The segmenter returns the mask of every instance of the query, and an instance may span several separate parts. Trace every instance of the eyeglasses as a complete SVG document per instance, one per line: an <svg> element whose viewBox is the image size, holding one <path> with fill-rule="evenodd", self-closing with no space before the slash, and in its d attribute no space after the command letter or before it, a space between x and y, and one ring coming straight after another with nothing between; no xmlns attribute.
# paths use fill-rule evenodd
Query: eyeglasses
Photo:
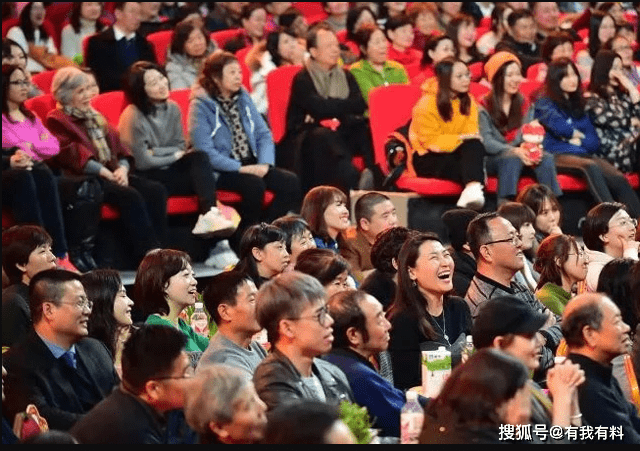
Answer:
<svg viewBox="0 0 640 451"><path fill-rule="evenodd" d="M513 236L509 238L498 240L491 241L483 244L486 245L501 243L510 243L514 246L518 246L518 242L522 243L522 236L519 232Z"/></svg>
<svg viewBox="0 0 640 451"><path fill-rule="evenodd" d="M94 304L91 300L85 298L75 302L61 302L61 304L65 304L73 306L80 310L85 310L83 309L87 308L91 310Z"/></svg>
<svg viewBox="0 0 640 451"><path fill-rule="evenodd" d="M568 253L567 255L571 256L572 255L576 255L580 258L584 258L586 255L586 253L584 247L580 249L579 249L577 253Z"/></svg>
<svg viewBox="0 0 640 451"><path fill-rule="evenodd" d="M313 320L320 324L321 326L326 327L328 324L331 317L327 306L325 305L317 312L312 315L304 317L303 316L296 318L290 318L293 320L308 319Z"/></svg>
<svg viewBox="0 0 640 451"><path fill-rule="evenodd" d="M9 84L11 85L24 87L28 87L30 84L31 83L27 80L16 80L14 81L10 81Z"/></svg>
<svg viewBox="0 0 640 451"><path fill-rule="evenodd" d="M193 367L189 365L182 376L164 376L152 378L152 380L174 380L189 379L193 377L195 373Z"/></svg>

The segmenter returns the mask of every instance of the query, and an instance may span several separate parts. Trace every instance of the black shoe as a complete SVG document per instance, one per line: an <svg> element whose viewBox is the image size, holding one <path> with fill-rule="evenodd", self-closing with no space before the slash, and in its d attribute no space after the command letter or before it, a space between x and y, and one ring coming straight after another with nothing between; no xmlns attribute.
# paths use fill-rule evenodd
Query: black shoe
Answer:
<svg viewBox="0 0 640 451"><path fill-rule="evenodd" d="M82 273L88 272L95 268L91 266L91 264L86 261L84 257L84 252L77 250L69 250L69 259L74 266Z"/></svg>

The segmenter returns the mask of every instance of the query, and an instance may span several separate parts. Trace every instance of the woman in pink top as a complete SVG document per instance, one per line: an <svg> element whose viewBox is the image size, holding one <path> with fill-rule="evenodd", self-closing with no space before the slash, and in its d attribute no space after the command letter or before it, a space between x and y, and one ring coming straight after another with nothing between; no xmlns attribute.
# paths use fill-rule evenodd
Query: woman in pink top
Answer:
<svg viewBox="0 0 640 451"><path fill-rule="evenodd" d="M50 168L43 161L59 153L59 141L47 131L38 117L24 107L29 87L28 73L17 65L2 65L2 145L3 149L2 160L2 207L10 209L16 223L35 223L43 226L53 237L53 252L59 259L60 264L69 268L67 253L68 249L57 182Z"/></svg>

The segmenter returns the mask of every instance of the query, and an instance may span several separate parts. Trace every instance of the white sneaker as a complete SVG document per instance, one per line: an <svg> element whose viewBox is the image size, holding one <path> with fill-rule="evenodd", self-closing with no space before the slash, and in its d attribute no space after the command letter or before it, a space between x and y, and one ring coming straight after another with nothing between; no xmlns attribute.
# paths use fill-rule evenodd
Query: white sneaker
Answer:
<svg viewBox="0 0 640 451"><path fill-rule="evenodd" d="M220 240L210 251L209 256L204 263L207 266L223 270L238 263L239 259L232 249L230 247L228 240Z"/></svg>
<svg viewBox="0 0 640 451"><path fill-rule="evenodd" d="M207 213L199 215L198 221L192 231L193 235L210 236L217 236L226 237L231 235L235 231L237 227L232 220L226 218L217 207L212 207Z"/></svg>
<svg viewBox="0 0 640 451"><path fill-rule="evenodd" d="M458 207L470 209L475 210L480 210L484 206L485 200L483 192L483 188L481 184L476 182L477 183L471 183L467 185L461 194L459 199L456 204Z"/></svg>

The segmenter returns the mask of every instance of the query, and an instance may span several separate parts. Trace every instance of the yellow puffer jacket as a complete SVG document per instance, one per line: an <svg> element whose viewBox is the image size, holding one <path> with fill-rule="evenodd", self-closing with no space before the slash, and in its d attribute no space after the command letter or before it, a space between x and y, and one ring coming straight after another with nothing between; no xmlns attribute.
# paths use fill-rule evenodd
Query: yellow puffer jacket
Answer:
<svg viewBox="0 0 640 451"><path fill-rule="evenodd" d="M422 156L428 152L453 152L462 142L460 135L479 134L478 107L472 95L470 113L467 117L460 113L460 99L452 99L453 113L452 120L446 123L440 115L436 106L437 87L437 79L431 78L422 85L423 95L413 109L411 122L409 130L409 138L413 151Z"/></svg>

